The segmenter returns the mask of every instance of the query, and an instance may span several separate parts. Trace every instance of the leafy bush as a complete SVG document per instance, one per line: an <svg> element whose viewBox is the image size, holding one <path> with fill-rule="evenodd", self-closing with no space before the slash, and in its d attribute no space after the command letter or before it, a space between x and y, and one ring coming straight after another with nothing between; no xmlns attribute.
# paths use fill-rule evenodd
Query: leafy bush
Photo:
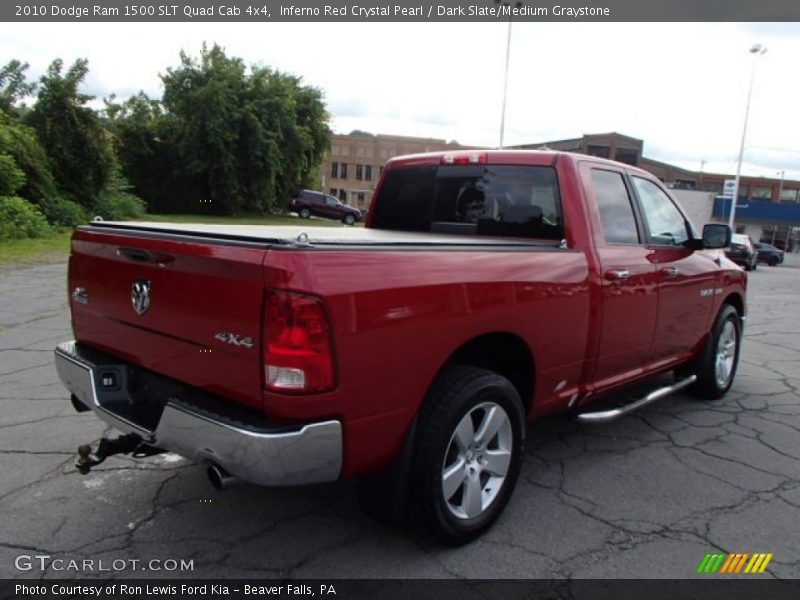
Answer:
<svg viewBox="0 0 800 600"><path fill-rule="evenodd" d="M95 203L93 216L100 216L105 220L122 220L142 217L146 211L146 206L145 202L136 196L125 192L117 191L106 191L101 194Z"/></svg>
<svg viewBox="0 0 800 600"><path fill-rule="evenodd" d="M60 197L55 197L40 202L39 207L49 222L54 226L71 228L89 221L89 214L83 207L76 203Z"/></svg>
<svg viewBox="0 0 800 600"><path fill-rule="evenodd" d="M10 195L16 193L25 182L25 175L18 167L12 156L8 154L0 153L0 195Z"/></svg>
<svg viewBox="0 0 800 600"><path fill-rule="evenodd" d="M0 196L0 240L25 238L30 237L40 237L50 233L51 229L45 218L36 207L21 198L13 196Z"/></svg>

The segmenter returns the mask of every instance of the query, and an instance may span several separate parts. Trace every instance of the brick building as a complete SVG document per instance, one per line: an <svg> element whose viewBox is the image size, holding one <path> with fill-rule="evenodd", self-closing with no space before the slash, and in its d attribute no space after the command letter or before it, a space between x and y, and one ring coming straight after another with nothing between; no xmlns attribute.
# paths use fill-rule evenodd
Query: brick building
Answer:
<svg viewBox="0 0 800 600"><path fill-rule="evenodd" d="M355 131L345 135L336 135L332 137L331 151L321 165L319 187L323 191L337 197L342 201L363 211L369 208L373 192L384 165L390 158L400 155L469 148L456 143L440 139L385 135Z"/></svg>

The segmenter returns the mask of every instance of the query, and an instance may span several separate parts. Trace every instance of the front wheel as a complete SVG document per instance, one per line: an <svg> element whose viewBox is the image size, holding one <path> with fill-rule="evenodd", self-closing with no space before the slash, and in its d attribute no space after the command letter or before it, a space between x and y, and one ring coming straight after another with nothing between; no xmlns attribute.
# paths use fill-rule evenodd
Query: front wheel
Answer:
<svg viewBox="0 0 800 600"><path fill-rule="evenodd" d="M774 256L770 258L768 264L770 265L768 266L774 267L778 265L779 261L777 257Z"/></svg>
<svg viewBox="0 0 800 600"><path fill-rule="evenodd" d="M459 366L450 368L441 375L431 388L421 414L417 446L411 470L411 489L416 490L416 507L427 529L443 543L458 545L471 541L489 528L503 511L515 487L521 464L524 439L524 411L518 392L507 379L493 372L479 368Z"/></svg>
<svg viewBox="0 0 800 600"><path fill-rule="evenodd" d="M721 397L728 391L732 384L737 370L741 346L741 335L742 331L740 315L732 305L724 304L718 314L702 352L697 360L697 368L695 372L698 378L692 389L699 396L710 399L717 399Z"/></svg>
<svg viewBox="0 0 800 600"><path fill-rule="evenodd" d="M353 225L355 222L355 217L351 214L349 214L344 217L343 222L347 225Z"/></svg>

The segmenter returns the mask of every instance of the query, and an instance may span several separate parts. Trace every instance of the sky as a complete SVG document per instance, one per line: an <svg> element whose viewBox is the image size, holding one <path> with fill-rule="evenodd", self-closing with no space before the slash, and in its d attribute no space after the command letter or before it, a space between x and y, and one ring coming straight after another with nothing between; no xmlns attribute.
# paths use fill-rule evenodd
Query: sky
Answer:
<svg viewBox="0 0 800 600"><path fill-rule="evenodd" d="M800 180L800 76L800 23L759 24L711 23L514 23L512 29L504 144L509 145L577 137L583 134L614 131L644 140L644 155L694 170L734 174L741 141L753 57L748 51L755 42L767 46L767 53L757 58L742 171L746 174ZM154 98L162 94L159 74L178 64L180 51L198 55L204 41L221 45L228 55L288 72L323 90L336 134L358 129L377 133L432 137L489 147L498 146L508 24L493 23L0 23L0 64L14 58L30 63L30 76L39 77L53 59L88 58L90 71L83 91L101 98L113 93L122 98L142 90Z"/></svg>

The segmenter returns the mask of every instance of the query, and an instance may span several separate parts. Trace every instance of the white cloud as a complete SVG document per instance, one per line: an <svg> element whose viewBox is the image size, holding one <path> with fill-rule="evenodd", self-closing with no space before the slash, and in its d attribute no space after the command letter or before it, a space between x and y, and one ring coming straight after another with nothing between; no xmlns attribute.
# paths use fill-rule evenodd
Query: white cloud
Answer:
<svg viewBox="0 0 800 600"><path fill-rule="evenodd" d="M704 160L706 170L732 171L735 167L745 107L751 57L747 50L754 41L766 44L770 51L759 60L745 155L745 173L773 175L779 170L787 170L787 177L800 179L800 124L796 107L800 92L800 79L793 76L800 51L800 27L796 24L678 24L514 23L506 124L506 144L534 142L612 130L643 139L647 156L697 169ZM336 131L357 130L455 139L463 143L492 146L498 143L506 36L505 23L355 24L277 24L140 23L4 24L0 25L0 56L29 61L32 73L39 76L53 58L60 57L68 63L81 56L91 61L86 91L102 97L113 92L124 97L141 89L155 97L162 92L158 75L177 63L180 49L196 55L204 41L223 45L229 54L302 76L305 82L323 88Z"/></svg>

